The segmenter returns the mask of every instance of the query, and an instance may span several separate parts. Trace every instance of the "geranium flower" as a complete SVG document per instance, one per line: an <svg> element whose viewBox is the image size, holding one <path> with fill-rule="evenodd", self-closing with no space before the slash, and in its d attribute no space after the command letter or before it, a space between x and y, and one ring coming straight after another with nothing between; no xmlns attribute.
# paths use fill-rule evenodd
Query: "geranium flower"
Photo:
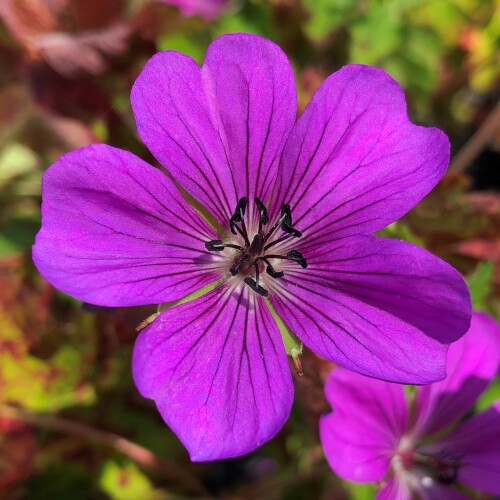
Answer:
<svg viewBox="0 0 500 500"><path fill-rule="evenodd" d="M127 306L178 301L203 287L214 284L204 295L164 311L137 339L133 359L133 375L141 395L155 400L161 414L189 450L193 461L244 455L272 437L287 419L293 399L293 386L282 337L266 301L302 341L314 351L340 365L374 377L401 382L424 383L444 378L447 347L468 329L470 318L469 294L463 280L453 268L421 248L399 241L369 236L404 214L439 181L448 164L449 144L442 131L415 126L408 121L403 93L397 83L380 69L359 65L346 66L326 80L296 123L297 97L292 69L285 55L276 45L255 35L225 35L210 44L202 69L190 57L171 51L156 54L146 65L133 87L131 100L141 138L170 175L156 169L129 153L100 144L69 153L46 171L43 183L42 227L32 253L40 272L56 287L84 301L105 306ZM197 202L190 206L177 184Z"/></svg>
<svg viewBox="0 0 500 500"><path fill-rule="evenodd" d="M339 368L333 370L326 384L325 391L334 411L320 420L321 439L328 461L335 472L343 478L359 482L380 481L381 487L376 498L405 500L417 497L424 499L466 499L455 487L461 484L490 494L500 494L500 400L484 411L464 419L477 399L497 373L500 362L500 327L494 320L483 313L473 313L470 331L450 347L447 367L448 375L445 380L419 388L408 400L402 386L365 377Z"/></svg>

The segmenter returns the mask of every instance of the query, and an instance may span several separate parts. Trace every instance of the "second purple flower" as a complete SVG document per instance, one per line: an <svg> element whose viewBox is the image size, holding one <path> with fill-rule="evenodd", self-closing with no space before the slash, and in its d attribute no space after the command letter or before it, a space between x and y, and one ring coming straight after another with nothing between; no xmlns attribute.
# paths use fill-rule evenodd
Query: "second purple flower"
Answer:
<svg viewBox="0 0 500 500"><path fill-rule="evenodd" d="M104 145L94 145L68 154L47 170L43 183L42 227L32 253L40 272L58 288L84 301L105 306L126 306L177 301L207 285L214 284L204 295L166 310L138 336L133 357L133 375L140 393L154 400L166 422L182 440L194 460L209 460L245 454L271 438L286 421L293 399L293 386L283 342L268 303L307 347L343 367L383 380L421 384L444 378L447 348L467 331L470 320L469 293L460 275L450 266L424 250L404 242L370 236L403 215L434 187L446 170L449 157L449 141L441 131L413 125L407 118L404 95L398 84L380 69L357 65L346 66L326 79L298 120L296 91L292 69L284 53L274 44L254 35L225 35L210 44L202 69L190 58L174 51L159 53L149 61L133 86L132 103L140 136L170 176L154 168L132 154ZM191 206L176 186L181 186L198 204Z"/></svg>

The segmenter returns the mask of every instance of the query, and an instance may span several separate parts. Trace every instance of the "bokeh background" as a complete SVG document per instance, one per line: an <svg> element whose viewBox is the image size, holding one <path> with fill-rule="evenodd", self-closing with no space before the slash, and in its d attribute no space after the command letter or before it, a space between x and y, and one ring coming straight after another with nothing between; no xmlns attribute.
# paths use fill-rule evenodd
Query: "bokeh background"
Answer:
<svg viewBox="0 0 500 500"><path fill-rule="evenodd" d="M452 164L439 186L406 217L385 230L383 235L407 240L425 247L456 266L468 278L475 306L500 318L500 0L199 0L0 0L0 499L160 499L167 498L372 499L375 491L371 485L357 485L337 479L327 466L317 436L318 417L328 409L322 393L322 383L331 366L306 351L303 377L296 380L297 398L290 419L275 439L247 457L205 464L193 464L173 433L163 424L152 403L139 397L131 380L130 361L136 325L155 310L155 306L117 310L83 304L53 288L38 275L31 260L31 246L40 224L40 187L43 171L65 152L97 141L132 151L155 165L155 161L138 139L129 102L130 87L147 59L158 50L174 49L188 54L201 63L209 42L222 33L242 31L260 34L278 43L289 56L295 69L301 110L327 75L351 61L382 67L398 80L406 91L410 115L414 122L441 127L452 142ZM498 379L477 404L482 408L500 396Z"/></svg>

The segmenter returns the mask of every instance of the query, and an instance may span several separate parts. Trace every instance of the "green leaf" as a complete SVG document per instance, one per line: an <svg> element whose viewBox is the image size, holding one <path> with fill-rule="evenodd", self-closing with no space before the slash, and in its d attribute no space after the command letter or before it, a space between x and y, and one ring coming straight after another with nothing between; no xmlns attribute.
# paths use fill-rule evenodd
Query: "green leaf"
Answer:
<svg viewBox="0 0 500 500"><path fill-rule="evenodd" d="M5 147L0 153L0 187L4 186L14 178L30 172L36 168L38 164L38 159L34 152L27 147L17 143L13 143Z"/></svg>
<svg viewBox="0 0 500 500"><path fill-rule="evenodd" d="M12 214L2 226L0 236L0 257L8 256L22 252L26 250L32 246L34 242L35 236L40 226L39 213L27 215L21 214Z"/></svg>
<svg viewBox="0 0 500 500"><path fill-rule="evenodd" d="M118 500L135 500L139 499L144 500L158 500L167 498L164 492L154 489L148 478L131 462L127 462L122 465L110 460L105 463L100 478L99 483L101 487L111 499Z"/></svg>
<svg viewBox="0 0 500 500"><path fill-rule="evenodd" d="M303 0L303 3L307 10L309 15L305 27L307 33L311 38L320 40L343 24L349 24L355 17L359 8L359 2L356 0Z"/></svg>
<svg viewBox="0 0 500 500"><path fill-rule="evenodd" d="M208 36L204 33L182 32L175 33L169 32L158 39L157 44L159 50L173 50L188 55L194 59L198 64L202 63L205 55L206 49L210 41Z"/></svg>
<svg viewBox="0 0 500 500"><path fill-rule="evenodd" d="M391 224L385 228L376 233L377 236L405 241L423 247L425 247L423 240L413 233L409 227L401 222L398 221Z"/></svg>
<svg viewBox="0 0 500 500"><path fill-rule="evenodd" d="M488 386L487 390L482 393L477 402L475 406L476 411L482 411L490 407L496 401L500 400L500 379L496 379Z"/></svg>
<svg viewBox="0 0 500 500"><path fill-rule="evenodd" d="M375 496L375 489L373 484L369 483L356 483L348 481L342 481L348 491L350 492L350 500L372 500Z"/></svg>
<svg viewBox="0 0 500 500"><path fill-rule="evenodd" d="M477 266L473 273L468 276L466 280L470 289L472 304L473 308L477 310L487 310L487 300L491 293L492 289L492 285L494 266L492 262L480 262Z"/></svg>

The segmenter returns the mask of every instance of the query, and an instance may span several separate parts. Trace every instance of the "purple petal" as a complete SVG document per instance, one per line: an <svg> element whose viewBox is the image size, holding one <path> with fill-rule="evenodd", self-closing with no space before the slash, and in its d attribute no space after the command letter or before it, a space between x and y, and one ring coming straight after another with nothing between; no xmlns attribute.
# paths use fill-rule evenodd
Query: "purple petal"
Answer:
<svg viewBox="0 0 500 500"><path fill-rule="evenodd" d="M204 242L218 237L207 224L184 200L167 176L130 153L102 145L92 145L67 154L47 170L43 178L42 226L33 249L33 259L42 275L56 287L81 300L104 306L123 306L160 303L176 300L221 277L218 258L205 250Z"/></svg>
<svg viewBox="0 0 500 500"><path fill-rule="evenodd" d="M318 90L293 129L285 147L281 165L282 169L277 188L279 195L271 202L275 212L284 201L292 207L296 227L316 242L325 242L342 236L373 233L401 217L433 188L445 172L449 158L449 141L440 130L415 126L408 120L404 95L398 83L380 69L359 65L348 65L330 76Z"/></svg>
<svg viewBox="0 0 500 500"><path fill-rule="evenodd" d="M287 136L293 125L296 113L296 95L294 78L289 62L279 47L255 35L234 34L222 36L210 45L202 71L190 57L174 52L164 52L156 55L148 62L136 82L132 91L132 103L140 136L159 161L186 190L211 211L220 223L227 226L228 220L235 210L238 199L246 195L251 200L255 195L265 201L269 198L277 171L277 164Z"/></svg>
<svg viewBox="0 0 500 500"><path fill-rule="evenodd" d="M468 419L436 442L423 448L422 452L441 457L457 458L460 463L458 473L457 482L486 493L498 495L500 491L500 400L493 407Z"/></svg>
<svg viewBox="0 0 500 500"><path fill-rule="evenodd" d="M458 491L442 483L430 476L428 472L416 469L418 470L412 472L409 480L411 485L411 489L417 494L412 497L421 500L466 500L471 498L464 495Z"/></svg>
<svg viewBox="0 0 500 500"><path fill-rule="evenodd" d="M308 261L307 277L387 312L412 325L439 342L448 344L463 336L470 326L471 307L468 287L459 273L450 265L420 247L401 241L370 236L349 237L332 244L317 247L310 245L305 237L302 245L300 239L298 247Z"/></svg>
<svg viewBox="0 0 500 500"><path fill-rule="evenodd" d="M221 287L194 301L180 305L164 312L137 338L133 359L133 374L137 387L143 396L154 399L165 421L180 438L194 461L213 460L238 456L253 450L268 440L281 428L289 413L293 397L293 386L282 339L263 299L245 286L239 285L236 290Z"/></svg>
<svg viewBox="0 0 500 500"><path fill-rule="evenodd" d="M325 386L325 392L334 412L320 419L320 436L327 460L334 471L343 478L361 482L382 480L389 469L391 460L405 429L407 418L407 408L403 388L399 385L372 379L338 368L332 371Z"/></svg>
<svg viewBox="0 0 500 500"><path fill-rule="evenodd" d="M287 324L306 345L322 356L344 367L372 377L398 382L419 384L432 382L444 378L448 344L467 331L470 314L470 306L467 288L458 273L447 264L422 249L406 243L374 237L354 237L308 251L302 249L307 242L297 245L309 264L305 271L292 262L283 267L285 276L272 283L273 289L270 298L278 313Z"/></svg>
<svg viewBox="0 0 500 500"><path fill-rule="evenodd" d="M374 500L412 500L412 494L404 480L401 477L393 475L382 487L378 492Z"/></svg>
<svg viewBox="0 0 500 500"><path fill-rule="evenodd" d="M448 376L441 382L420 388L417 398L417 418L414 432L419 435L429 435L445 427L465 414L474 404L477 398L485 389L497 372L500 364L500 326L491 318L483 313L475 312L472 316L471 328L459 341L451 345L448 356L447 365Z"/></svg>

